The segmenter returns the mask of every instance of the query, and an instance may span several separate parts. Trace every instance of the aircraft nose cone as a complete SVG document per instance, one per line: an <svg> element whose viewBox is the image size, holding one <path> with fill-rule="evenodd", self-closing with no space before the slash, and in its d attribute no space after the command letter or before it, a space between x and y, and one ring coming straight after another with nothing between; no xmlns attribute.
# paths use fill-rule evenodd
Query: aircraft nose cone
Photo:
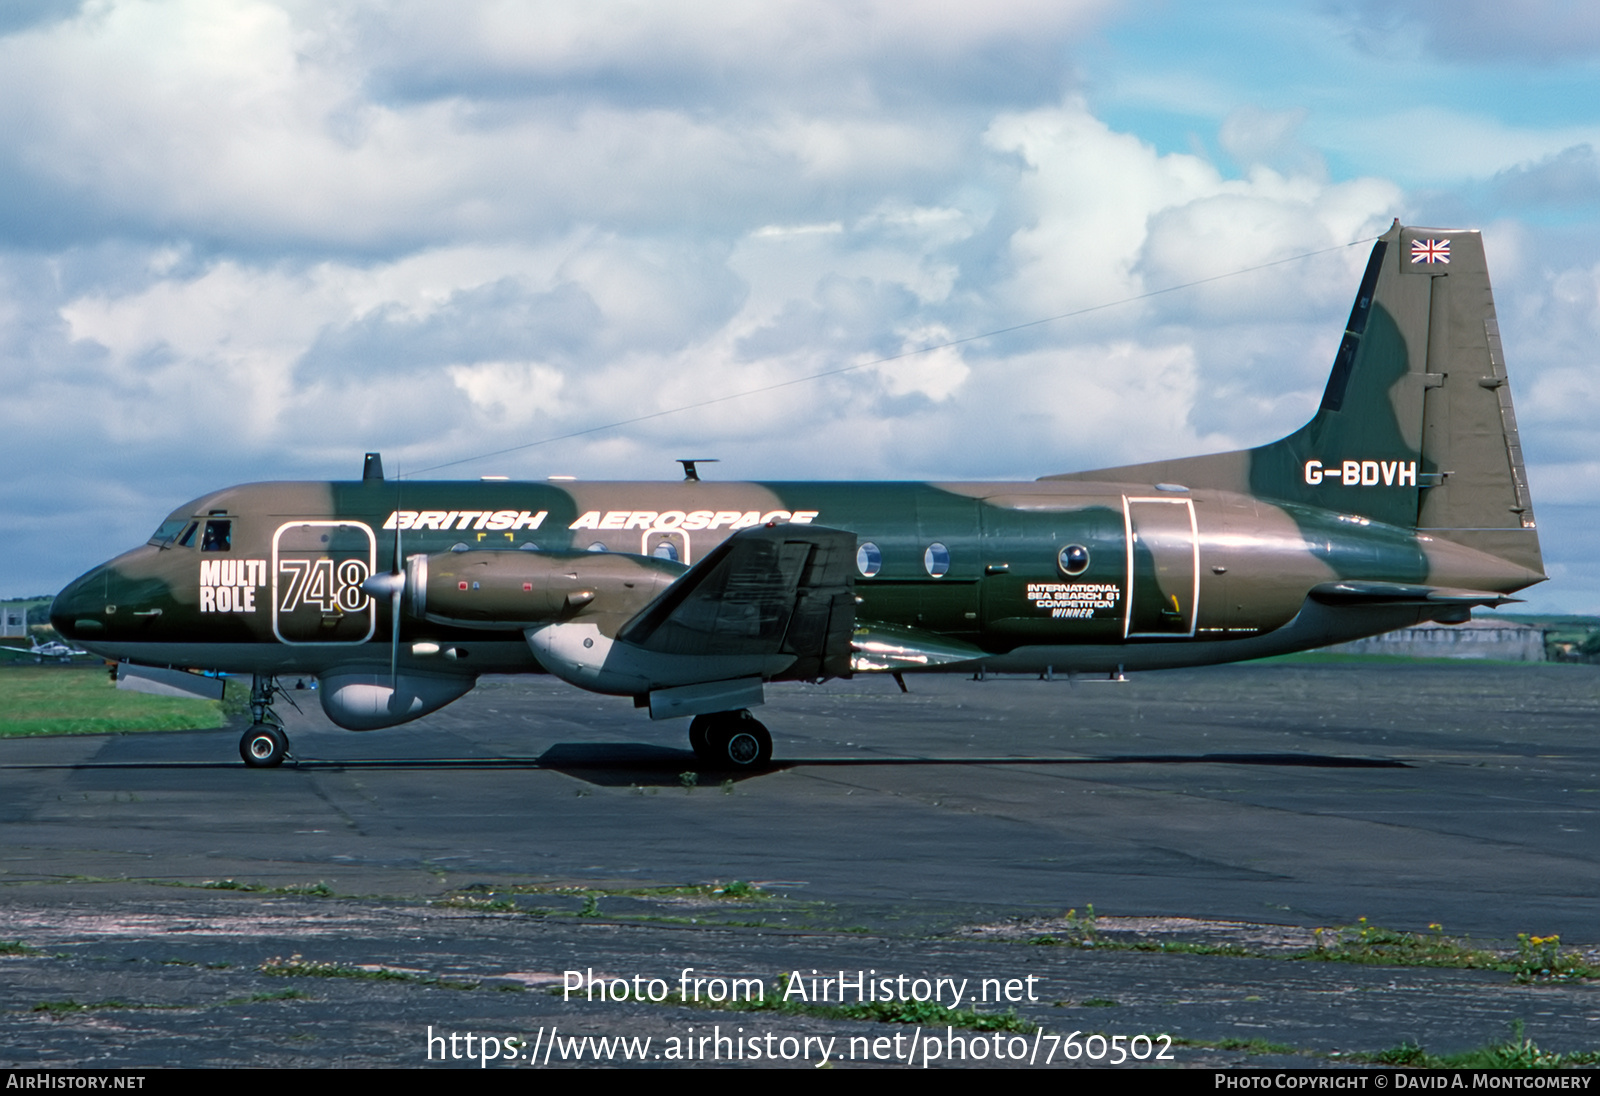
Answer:
<svg viewBox="0 0 1600 1096"><path fill-rule="evenodd" d="M101 588L104 584L103 568L97 568L70 583L59 592L51 604L50 621L57 634L73 640L91 640L104 631L103 615L105 608Z"/></svg>

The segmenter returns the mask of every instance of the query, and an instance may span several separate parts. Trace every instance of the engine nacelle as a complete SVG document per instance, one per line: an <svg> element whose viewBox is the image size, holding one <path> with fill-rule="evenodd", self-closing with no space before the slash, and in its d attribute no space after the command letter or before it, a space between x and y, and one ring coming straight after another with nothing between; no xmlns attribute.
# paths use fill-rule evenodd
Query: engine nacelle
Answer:
<svg viewBox="0 0 1600 1096"><path fill-rule="evenodd" d="M347 672L327 675L319 679L321 704L329 719L342 728L358 731L385 728L413 720L441 708L469 692L476 685L476 677L406 673L393 678L386 672Z"/></svg>
<svg viewBox="0 0 1600 1096"><path fill-rule="evenodd" d="M477 550L412 556L406 561L409 610L416 617L438 623L475 628L524 628L585 615L607 614L625 619L643 608L687 569L682 565L663 559L614 553L590 552L537 552L521 550Z"/></svg>

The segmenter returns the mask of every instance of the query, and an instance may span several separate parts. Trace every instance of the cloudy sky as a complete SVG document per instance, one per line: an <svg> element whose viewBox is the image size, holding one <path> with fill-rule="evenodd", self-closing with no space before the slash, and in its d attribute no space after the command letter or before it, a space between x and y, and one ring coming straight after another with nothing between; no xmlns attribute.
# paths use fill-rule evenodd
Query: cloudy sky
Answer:
<svg viewBox="0 0 1600 1096"><path fill-rule="evenodd" d="M1316 406L1367 249L1389 220L1484 229L1551 581L1531 594L1535 608L1600 612L1600 458L1592 444L1600 417L1600 8L1578 0L991 0L990 4L897 0L363 2L359 0L11 0L0 12L0 406L10 472L0 483L0 595L44 593L147 534L179 502L232 481L357 476L364 450L381 450L392 475L543 441L435 474L673 479L675 456L718 456L724 478L1016 478L1261 443L1297 427ZM902 360L880 358L1106 304L1115 306ZM1142 293L1313 252L1319 255L1128 304ZM657 413L850 366L852 371L672 414Z"/></svg>

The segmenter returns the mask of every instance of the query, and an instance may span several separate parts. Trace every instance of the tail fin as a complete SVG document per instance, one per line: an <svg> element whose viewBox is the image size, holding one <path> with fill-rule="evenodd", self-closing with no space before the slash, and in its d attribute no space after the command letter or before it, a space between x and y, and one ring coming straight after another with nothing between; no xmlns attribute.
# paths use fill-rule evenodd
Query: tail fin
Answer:
<svg viewBox="0 0 1600 1096"><path fill-rule="evenodd" d="M1289 437L1249 450L1047 478L1143 483L1174 481L1190 487L1245 491L1258 496L1356 514L1464 544L1542 573L1543 567L1480 233L1410 228L1396 223L1375 242L1317 414Z"/></svg>

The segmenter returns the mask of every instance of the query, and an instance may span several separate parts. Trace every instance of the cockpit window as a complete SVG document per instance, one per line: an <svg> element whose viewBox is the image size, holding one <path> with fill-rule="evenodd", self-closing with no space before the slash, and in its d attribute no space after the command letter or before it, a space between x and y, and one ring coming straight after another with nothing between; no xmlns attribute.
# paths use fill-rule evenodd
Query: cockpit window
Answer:
<svg viewBox="0 0 1600 1096"><path fill-rule="evenodd" d="M160 546L166 546L182 533L189 522L188 518L170 518L163 522L156 532L151 536L149 543Z"/></svg>
<svg viewBox="0 0 1600 1096"><path fill-rule="evenodd" d="M204 524L204 530L201 546L201 550L205 552L225 552L231 550L231 521L227 520L207 519Z"/></svg>
<svg viewBox="0 0 1600 1096"><path fill-rule="evenodd" d="M192 545L195 533L198 527L198 522L191 522L188 527L178 540L179 545L186 548Z"/></svg>

